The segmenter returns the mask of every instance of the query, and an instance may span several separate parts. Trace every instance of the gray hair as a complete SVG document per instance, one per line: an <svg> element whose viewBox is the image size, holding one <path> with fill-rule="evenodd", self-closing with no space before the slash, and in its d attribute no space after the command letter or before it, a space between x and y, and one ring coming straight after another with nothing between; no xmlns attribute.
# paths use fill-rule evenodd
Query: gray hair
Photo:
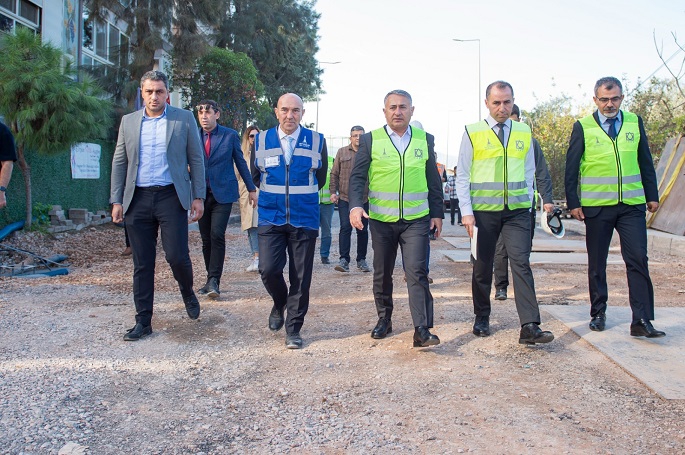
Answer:
<svg viewBox="0 0 685 455"><path fill-rule="evenodd" d="M503 89L507 88L511 89L512 97L514 96L514 91L512 85L507 82L502 80L498 80L488 85L486 89L486 99L488 98L491 91L492 87L496 86L499 89Z"/></svg>
<svg viewBox="0 0 685 455"><path fill-rule="evenodd" d="M168 90L168 79L166 75L162 72L157 70L152 70L145 73L141 78L140 84L141 88L146 80L158 81L162 81L164 84L166 89Z"/></svg>
<svg viewBox="0 0 685 455"><path fill-rule="evenodd" d="M603 87L608 90L613 89L616 85L620 90L623 94L622 84L620 80L615 77L601 77L596 83L594 87L594 92L595 96L597 96L599 88Z"/></svg>
<svg viewBox="0 0 685 455"><path fill-rule="evenodd" d="M384 99L384 104L386 103L389 96L394 95L398 95L407 98L410 102L410 106L412 103L412 98L410 94L407 91L399 89L397 89L391 91L387 93Z"/></svg>

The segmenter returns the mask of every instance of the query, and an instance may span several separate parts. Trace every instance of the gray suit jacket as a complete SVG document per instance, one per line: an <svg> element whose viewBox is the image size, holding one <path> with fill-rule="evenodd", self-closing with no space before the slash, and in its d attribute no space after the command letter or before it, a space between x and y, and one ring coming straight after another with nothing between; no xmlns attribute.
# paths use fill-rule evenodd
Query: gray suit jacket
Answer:
<svg viewBox="0 0 685 455"><path fill-rule="evenodd" d="M198 133L197 126L192 112L167 105L167 158L173 183L180 202L185 209L189 211L193 198L206 198L206 189L203 149ZM112 165L111 180L111 194L110 203L122 203L124 215L131 202L134 193L139 163L140 145L140 136L143 113L142 109L122 117Z"/></svg>

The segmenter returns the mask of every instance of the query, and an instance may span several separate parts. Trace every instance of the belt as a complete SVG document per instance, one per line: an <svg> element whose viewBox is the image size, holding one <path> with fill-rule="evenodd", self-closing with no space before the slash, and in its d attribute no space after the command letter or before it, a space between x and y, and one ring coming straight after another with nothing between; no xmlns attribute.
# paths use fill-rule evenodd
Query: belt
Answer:
<svg viewBox="0 0 685 455"><path fill-rule="evenodd" d="M167 190L173 188L174 184L170 184L168 185L160 185L150 186L146 187L136 186L136 190L140 191L157 192Z"/></svg>

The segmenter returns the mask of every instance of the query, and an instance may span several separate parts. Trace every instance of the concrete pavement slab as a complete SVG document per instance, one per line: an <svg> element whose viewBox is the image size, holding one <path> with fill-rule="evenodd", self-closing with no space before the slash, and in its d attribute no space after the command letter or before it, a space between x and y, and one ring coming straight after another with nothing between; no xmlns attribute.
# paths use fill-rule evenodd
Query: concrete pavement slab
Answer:
<svg viewBox="0 0 685 455"><path fill-rule="evenodd" d="M563 323L578 335L656 393L667 399L685 399L685 358L682 354L685 350L685 308L657 308L654 324L657 329L666 332L667 337L652 339L630 336L631 309L627 307L610 307L607 312L607 326L604 332L594 332L589 329L589 306L575 306L541 305L540 308Z"/></svg>
<svg viewBox="0 0 685 455"><path fill-rule="evenodd" d="M530 256L530 264L587 264L587 253L583 252L533 252ZM444 255L454 262L469 262L470 254L470 250L466 249L455 249L453 250L438 250L438 253ZM623 264L622 256L616 254L609 254L607 264Z"/></svg>

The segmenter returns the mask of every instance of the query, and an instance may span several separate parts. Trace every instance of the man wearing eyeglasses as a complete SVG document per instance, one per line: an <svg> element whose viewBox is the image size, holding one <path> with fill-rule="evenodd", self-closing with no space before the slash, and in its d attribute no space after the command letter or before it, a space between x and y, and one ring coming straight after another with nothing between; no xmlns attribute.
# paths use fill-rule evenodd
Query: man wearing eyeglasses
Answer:
<svg viewBox="0 0 685 455"><path fill-rule="evenodd" d="M153 312L155 263L158 232L160 228L165 257L177 282L189 318L198 319L201 307L193 290L193 272L188 246L188 223L196 221L203 216L206 189L202 146L192 112L167 105L168 79L161 71L149 71L141 77L141 92L145 107L122 118L112 164L111 187L112 218L115 223L122 222L125 214L134 265L133 278L133 294L136 310L136 325L123 336L125 341L136 341L152 333L151 323Z"/></svg>
<svg viewBox="0 0 685 455"><path fill-rule="evenodd" d="M225 256L225 233L233 203L239 199L238 183L234 170L234 163L247 187L250 203L255 208L257 201L256 188L251 178L251 174L241 149L240 138L236 131L218 124L221 112L216 100L203 100L196 107L200 127L199 132L204 148L205 178L207 186L207 194L204 204L204 216L197 222L202 240L202 251L207 274L206 284L198 290L199 294L205 295L214 300L220 296L220 284Z"/></svg>
<svg viewBox="0 0 685 455"><path fill-rule="evenodd" d="M614 229L619 233L622 256L626 265L630 304L632 311L631 335L652 338L665 336L664 332L655 330L651 322L654 318L654 294L648 268L645 210L655 213L659 206L657 179L642 119L638 115L619 109L624 98L621 81L614 77L603 77L595 83L593 99L598 109L591 115L579 120L574 124L567 153L565 183L567 203L573 217L585 223L588 258L588 272L591 307L589 328L594 331L605 330L608 293L606 274L607 257ZM577 189L580 183L580 197Z"/></svg>
<svg viewBox="0 0 685 455"><path fill-rule="evenodd" d="M326 142L322 134L300 126L304 112L302 99L297 94L287 93L279 98L275 112L279 126L259 133L255 141L253 181L260 189L258 201L259 268L264 286L273 300L273 306L267 322L271 331L278 332L285 324L286 332L285 344L288 349L300 349L304 345L300 333L308 308L316 241L319 229L319 191L326 182L328 164ZM288 257L290 288L286 284L283 273L286 262L286 252Z"/></svg>

